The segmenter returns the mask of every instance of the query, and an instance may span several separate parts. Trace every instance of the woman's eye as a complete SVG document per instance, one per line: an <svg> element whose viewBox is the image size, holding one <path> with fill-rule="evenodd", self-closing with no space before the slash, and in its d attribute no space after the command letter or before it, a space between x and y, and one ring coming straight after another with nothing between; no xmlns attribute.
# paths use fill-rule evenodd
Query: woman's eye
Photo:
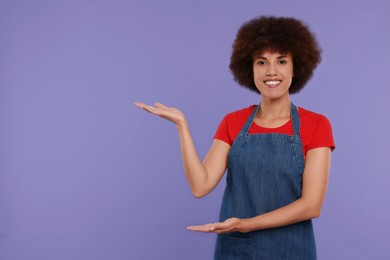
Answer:
<svg viewBox="0 0 390 260"><path fill-rule="evenodd" d="M266 64L266 62L261 60L257 62L257 64L262 65Z"/></svg>
<svg viewBox="0 0 390 260"><path fill-rule="evenodd" d="M287 64L287 61L285 60L281 60L280 59L279 64Z"/></svg>

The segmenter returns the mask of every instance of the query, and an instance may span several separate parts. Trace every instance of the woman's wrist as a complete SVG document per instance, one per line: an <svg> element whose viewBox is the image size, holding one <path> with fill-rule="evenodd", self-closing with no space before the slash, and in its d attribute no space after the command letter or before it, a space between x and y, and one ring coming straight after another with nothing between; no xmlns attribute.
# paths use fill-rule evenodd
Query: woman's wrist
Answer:
<svg viewBox="0 0 390 260"><path fill-rule="evenodd" d="M176 127L179 129L177 130L181 130L187 128L188 128L188 126L187 122L185 118L182 119L177 122L176 123Z"/></svg>
<svg viewBox="0 0 390 260"><path fill-rule="evenodd" d="M240 219L239 223L238 224L238 231L242 233L247 233L252 231L250 227L251 219L249 218L245 218L247 219Z"/></svg>

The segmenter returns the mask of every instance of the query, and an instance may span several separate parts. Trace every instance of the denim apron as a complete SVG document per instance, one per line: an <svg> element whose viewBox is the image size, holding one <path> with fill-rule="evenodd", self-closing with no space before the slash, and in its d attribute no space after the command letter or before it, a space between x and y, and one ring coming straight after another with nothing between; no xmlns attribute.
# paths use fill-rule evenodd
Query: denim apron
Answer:
<svg viewBox="0 0 390 260"><path fill-rule="evenodd" d="M228 156L228 170L226 180L226 185L220 213L220 222L232 217L251 218L269 212L284 206L296 200L301 197L302 183L302 176L304 168L304 160L300 132L300 119L296 108L291 102L291 117L294 135L279 134L273 133L249 134L249 129L258 110L258 105L254 110L233 143ZM312 221L307 220L302 222L281 227L254 231L247 233L236 232L218 235L216 244L214 260L244 260L249 259L260 260L316 260L316 252Z"/></svg>

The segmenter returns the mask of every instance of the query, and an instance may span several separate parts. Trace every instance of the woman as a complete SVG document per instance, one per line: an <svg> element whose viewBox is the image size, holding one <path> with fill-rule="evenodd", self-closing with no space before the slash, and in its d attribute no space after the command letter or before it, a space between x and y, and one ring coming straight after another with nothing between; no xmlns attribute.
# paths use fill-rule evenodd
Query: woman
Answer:
<svg viewBox="0 0 390 260"><path fill-rule="evenodd" d="M319 216L327 188L331 156L334 145L330 123L324 116L293 105L290 100L290 94L299 92L311 77L315 68L321 60L320 49L314 36L302 22L293 18L260 17L250 20L240 28L233 46L230 67L236 81L241 85L261 95L261 103L229 114L223 119L217 131L212 145L203 162L199 158L194 146L185 117L182 112L177 109L158 103L153 106L137 103L135 105L145 110L175 123L178 129L185 174L195 197L204 197L218 184L227 168L227 181L220 214L220 222L188 227L192 231L218 233L214 259L234 259L316 259L316 250L311 219Z"/></svg>

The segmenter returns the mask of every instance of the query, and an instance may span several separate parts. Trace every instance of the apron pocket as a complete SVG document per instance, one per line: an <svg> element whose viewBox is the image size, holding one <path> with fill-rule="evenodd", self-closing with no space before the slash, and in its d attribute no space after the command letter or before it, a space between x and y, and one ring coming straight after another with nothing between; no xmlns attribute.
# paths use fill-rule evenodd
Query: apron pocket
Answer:
<svg viewBox="0 0 390 260"><path fill-rule="evenodd" d="M250 238L241 237L225 235L218 235L217 239L217 243L215 251L215 260L251 260L251 253Z"/></svg>

